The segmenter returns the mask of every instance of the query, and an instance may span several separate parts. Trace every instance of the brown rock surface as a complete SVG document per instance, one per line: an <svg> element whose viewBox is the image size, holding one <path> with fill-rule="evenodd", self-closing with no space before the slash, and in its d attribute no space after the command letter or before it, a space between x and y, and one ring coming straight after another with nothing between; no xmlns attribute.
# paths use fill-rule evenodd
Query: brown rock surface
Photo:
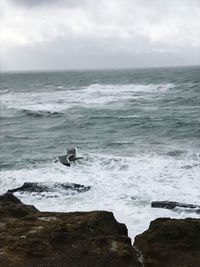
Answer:
<svg viewBox="0 0 200 267"><path fill-rule="evenodd" d="M189 218L185 219L181 219L159 218L152 222L151 223L149 229L140 235L136 236L134 245L140 250L143 255L144 259L144 266L147 267L200 267L200 219L195 219Z"/></svg>
<svg viewBox="0 0 200 267"><path fill-rule="evenodd" d="M138 267L142 265L137 261L137 253L131 245L131 241L127 235L127 229L125 225L117 222L111 212L101 211L64 213L48 212L40 212L32 206L25 205L12 194L7 194L0 197L0 267L87 267Z"/></svg>

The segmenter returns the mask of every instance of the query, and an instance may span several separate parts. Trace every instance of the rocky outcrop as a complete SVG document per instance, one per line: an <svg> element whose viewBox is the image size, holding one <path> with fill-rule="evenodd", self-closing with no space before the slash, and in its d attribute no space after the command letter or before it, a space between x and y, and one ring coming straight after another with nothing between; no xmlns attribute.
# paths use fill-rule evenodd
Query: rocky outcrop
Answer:
<svg viewBox="0 0 200 267"><path fill-rule="evenodd" d="M143 256L144 266L147 267L200 267L200 219L195 219L189 218L185 219L181 219L159 218L152 222L151 223L149 229L142 234L137 236L134 244L141 252Z"/></svg>
<svg viewBox="0 0 200 267"><path fill-rule="evenodd" d="M24 205L18 198L13 195L9 193L6 194L0 197L0 223L5 222L11 219L12 218L22 218L30 214L33 214L39 211L33 206L29 205ZM1 226L0 229L1 231Z"/></svg>
<svg viewBox="0 0 200 267"><path fill-rule="evenodd" d="M53 267L123 267L137 267L141 266L137 259L137 254L131 244L131 241L127 234L127 229L125 225L118 223L111 212L101 211L64 213L48 212L41 212L32 206L25 205L13 195L8 193L0 197L0 267Z"/></svg>
<svg viewBox="0 0 200 267"><path fill-rule="evenodd" d="M92 187L73 183L37 183L25 182L22 186L11 190L8 190L8 193L23 192L34 193L38 193L49 192L47 193L57 192L60 190L64 191L67 196L67 194L82 193L88 191Z"/></svg>
<svg viewBox="0 0 200 267"><path fill-rule="evenodd" d="M178 202L166 201L154 201L151 203L151 207L156 208L163 208L173 210L180 212L184 211L185 212L192 212L200 214L200 206L198 205L182 203Z"/></svg>
<svg viewBox="0 0 200 267"><path fill-rule="evenodd" d="M54 212L41 212L33 206L24 204L16 197L10 193L0 196L0 267L142 267L200 267L200 219L179 219L161 218L151 222L149 229L142 234L137 236L134 243L135 248L131 245L131 241L127 234L127 229L125 225L117 222L112 213L104 211L62 213ZM139 258L143 263L139 263Z"/></svg>

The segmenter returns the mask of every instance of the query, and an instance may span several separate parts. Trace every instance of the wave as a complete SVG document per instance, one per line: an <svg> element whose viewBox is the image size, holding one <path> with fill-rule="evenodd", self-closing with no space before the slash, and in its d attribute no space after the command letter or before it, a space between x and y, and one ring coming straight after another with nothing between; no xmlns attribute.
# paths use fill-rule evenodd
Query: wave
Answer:
<svg viewBox="0 0 200 267"><path fill-rule="evenodd" d="M10 91L7 89L2 89L1 91L0 89L0 94L6 94Z"/></svg>
<svg viewBox="0 0 200 267"><path fill-rule="evenodd" d="M132 157L95 153L86 153L83 160L76 163L69 168L59 163L47 162L30 168L2 171L0 179L0 194L10 189L21 186L25 182L58 182L62 183L71 182L91 186L91 190L84 194L73 196L68 196L61 194L55 198L44 197L27 194L19 195L23 202L34 205L41 210L50 211L78 211L101 210L109 210L113 212L118 220L127 224L130 234L133 236L146 228L151 220L160 217L166 216L179 218L188 216L187 214L179 213L167 210L155 210L150 207L151 201L158 200L156 201L167 200L191 203L191 194L193 197L193 204L198 204L199 198L199 173L200 171L199 158L187 158L185 155L181 158L176 158L163 155L148 154L142 155L133 155Z"/></svg>
<svg viewBox="0 0 200 267"><path fill-rule="evenodd" d="M8 109L25 110L31 114L32 111L37 117L44 114L39 112L49 112L53 113L60 112L73 108L77 108L81 107L86 108L93 108L91 107L100 108L104 107L112 110L114 104L119 106L124 105L126 101L130 101L132 99L144 98L149 97L149 94L162 93L174 88L173 84L167 83L169 84L121 84L123 85L115 84L92 84L86 87L79 87L75 89L58 90L60 91L55 90L36 92L9 92L6 94L2 95L1 100L3 106ZM38 112L37 114L34 112Z"/></svg>
<svg viewBox="0 0 200 267"><path fill-rule="evenodd" d="M63 112L49 111L40 111L28 110L24 109L20 111L20 113L22 116L26 116L37 117L35 118L40 117L50 117L48 116L52 117L53 116L58 117L63 115L64 114Z"/></svg>
<svg viewBox="0 0 200 267"><path fill-rule="evenodd" d="M63 112L52 111L38 110L37 112L37 110L21 109L16 109L12 108L10 109L6 109L2 111L1 115L1 119L4 120L5 120L17 117L27 117L25 116L38 118L45 117L59 117L63 115L65 113Z"/></svg>
<svg viewBox="0 0 200 267"><path fill-rule="evenodd" d="M172 157L176 157L181 156L187 153L185 152L187 151L181 150L173 150L169 151L165 154Z"/></svg>
<svg viewBox="0 0 200 267"><path fill-rule="evenodd" d="M28 141L29 137L27 136L25 136L21 135L23 136L13 135L5 135L5 138L12 139L27 139Z"/></svg>
<svg viewBox="0 0 200 267"><path fill-rule="evenodd" d="M166 91L175 87L175 85L171 83L167 83L165 84L92 84L85 89L88 91L92 91L92 93L97 93L101 94L102 92L115 93L116 91L133 92L159 92Z"/></svg>
<svg viewBox="0 0 200 267"><path fill-rule="evenodd" d="M16 185L8 182L11 177L10 182L21 184L26 181L45 182L71 182L84 183L96 187L96 190L107 188L107 190L115 190L112 185L118 190L130 195L134 195L140 193L143 198L151 200L156 197L159 200L164 197L167 199L174 198L178 201L186 201L190 200L192 190L194 189L194 199L200 195L198 190L200 165L199 160L200 155L195 153L191 154L185 153L181 156L173 153L169 155L147 154L135 154L131 156L114 155L98 153L86 153L82 155L84 159L74 164L69 168L61 164L57 164L53 163L53 159L44 158L29 160L29 168L11 171L3 171L1 176L5 178L0 181L3 183L7 180L9 188ZM185 166L193 166L195 169L188 168L187 171ZM30 168L33 163L34 169ZM117 142L120 144L124 144L124 142ZM155 192L155 188L160 189ZM177 195L173 193L177 190ZM117 192L116 196L121 192Z"/></svg>

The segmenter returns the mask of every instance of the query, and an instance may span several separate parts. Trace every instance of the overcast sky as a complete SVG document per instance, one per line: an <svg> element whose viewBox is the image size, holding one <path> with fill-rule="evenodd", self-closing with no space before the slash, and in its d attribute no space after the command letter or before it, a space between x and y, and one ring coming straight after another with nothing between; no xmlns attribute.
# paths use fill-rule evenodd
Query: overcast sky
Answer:
<svg viewBox="0 0 200 267"><path fill-rule="evenodd" d="M1 66L2 70L50 70L84 68L115 68L190 65L200 65L200 0L1 0Z"/></svg>

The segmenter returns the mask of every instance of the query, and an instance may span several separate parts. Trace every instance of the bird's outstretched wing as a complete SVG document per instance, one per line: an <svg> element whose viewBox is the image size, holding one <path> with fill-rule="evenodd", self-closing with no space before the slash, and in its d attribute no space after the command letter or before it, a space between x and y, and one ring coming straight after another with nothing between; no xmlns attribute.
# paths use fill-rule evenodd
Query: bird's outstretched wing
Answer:
<svg viewBox="0 0 200 267"><path fill-rule="evenodd" d="M62 156L58 156L59 161L63 164L67 166L70 166L69 157L68 155L64 155Z"/></svg>

